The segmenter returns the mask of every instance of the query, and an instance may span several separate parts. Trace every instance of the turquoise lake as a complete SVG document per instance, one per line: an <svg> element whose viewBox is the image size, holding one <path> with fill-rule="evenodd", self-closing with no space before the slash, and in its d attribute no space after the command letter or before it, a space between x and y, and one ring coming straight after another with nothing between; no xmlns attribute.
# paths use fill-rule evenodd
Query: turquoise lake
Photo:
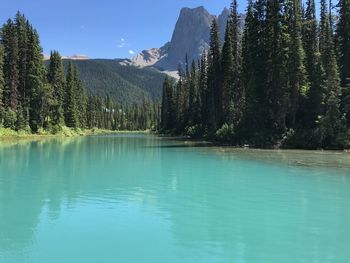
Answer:
<svg viewBox="0 0 350 263"><path fill-rule="evenodd" d="M158 263L187 262L191 263L216 262L320 263L329 262L350 262L350 154L334 152L251 150L225 148L172 140L145 134L121 134L116 135L44 140L29 142L22 141L0 142L0 263L76 263L143 262Z"/></svg>

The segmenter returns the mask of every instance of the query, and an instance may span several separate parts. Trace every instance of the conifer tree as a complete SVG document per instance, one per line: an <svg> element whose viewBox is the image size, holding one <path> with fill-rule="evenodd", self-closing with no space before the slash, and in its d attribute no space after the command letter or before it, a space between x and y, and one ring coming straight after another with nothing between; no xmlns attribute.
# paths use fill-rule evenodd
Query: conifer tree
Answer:
<svg viewBox="0 0 350 263"><path fill-rule="evenodd" d="M0 44L0 126L2 126L3 122L4 112L3 95L4 87L5 85L3 71L3 48Z"/></svg>
<svg viewBox="0 0 350 263"><path fill-rule="evenodd" d="M288 30L290 35L290 39L288 61L288 66L289 90L289 126L294 128L296 121L296 116L301 100L301 96L306 95L307 88L306 69L305 71L304 61L305 57L302 40L302 21L301 4L300 0L292 0L289 11L289 26Z"/></svg>
<svg viewBox="0 0 350 263"><path fill-rule="evenodd" d="M223 81L223 105L224 123L232 123L233 115L233 94L235 86L234 83L235 79L234 72L234 63L233 40L233 30L231 18L227 22L223 48L222 51L222 59Z"/></svg>
<svg viewBox="0 0 350 263"><path fill-rule="evenodd" d="M78 127L82 129L86 128L86 121L87 123L86 117L87 99L85 91L83 87L83 85L80 79L78 70L76 66L73 67L74 73L74 82L75 82L74 86L76 87L76 92L75 97L77 109L78 125ZM107 127L108 130L111 127Z"/></svg>
<svg viewBox="0 0 350 263"><path fill-rule="evenodd" d="M51 117L52 119L53 125L64 125L64 108L65 86L65 78L63 65L62 60L60 54L56 51L52 51L50 57L50 63L48 69L47 77L48 81L52 88L54 103L51 113Z"/></svg>
<svg viewBox="0 0 350 263"><path fill-rule="evenodd" d="M337 45L338 53L338 61L340 73L341 83L342 88L343 86L342 105L342 110L346 113L347 121L347 126L350 127L350 0L340 0L338 5L339 11L339 21L337 25L336 34Z"/></svg>
<svg viewBox="0 0 350 263"><path fill-rule="evenodd" d="M208 95L208 91L207 66L207 57L205 53L203 53L201 59L200 64L198 84L198 96L200 103L200 113L199 120L203 127L208 127L209 123L208 121L209 107L208 102L208 98L207 93Z"/></svg>
<svg viewBox="0 0 350 263"><path fill-rule="evenodd" d="M329 16L327 14L327 7L325 0L321 0L321 17L323 20L323 26L321 29L320 34L324 37L323 48L324 53L322 53L325 72L325 87L326 91L325 104L325 111L321 120L322 142L322 146L327 147L334 147L339 145L338 139L340 135L344 130L342 116L340 109L340 102L341 90L340 81L334 48L333 38Z"/></svg>
<svg viewBox="0 0 350 263"><path fill-rule="evenodd" d="M4 78L5 82L4 97L4 102L5 106L8 110L17 111L18 106L19 102L18 93L19 80L18 63L19 56L18 53L18 42L16 28L12 20L10 18L2 28L1 35L1 43L4 49Z"/></svg>
<svg viewBox="0 0 350 263"><path fill-rule="evenodd" d="M220 47L221 47L219 38L218 25L216 20L214 18L211 26L210 39L210 47L208 57L208 78L207 95L208 111L209 115L208 117L209 131L214 132L222 123L223 117L222 108L222 98L223 94L222 90L221 65L221 56Z"/></svg>
<svg viewBox="0 0 350 263"><path fill-rule="evenodd" d="M272 0L267 2L266 19L266 41L267 63L266 65L267 69L267 83L266 81L267 93L265 98L267 109L267 114L266 118L267 122L267 128L272 136L277 135L284 131L286 127L287 101L288 97L287 84L287 55L285 49L285 43L283 27L286 24L285 15L282 11L282 6L280 0Z"/></svg>
<svg viewBox="0 0 350 263"><path fill-rule="evenodd" d="M44 65L42 51L40 44L39 36L36 30L31 26L29 26L28 31L28 59L29 63L27 68L28 72L26 84L27 86L29 97L29 125L33 132L36 132L39 128L43 126L44 119L42 115L43 108L43 104L42 97L50 97L50 94L45 94L50 91L45 84L46 84L46 69Z"/></svg>
<svg viewBox="0 0 350 263"><path fill-rule="evenodd" d="M315 0L308 0L305 14L305 18L303 28L303 42L305 53L305 66L307 74L308 80L310 86L307 92L307 100L303 110L305 115L303 125L310 128L315 127L317 119L322 113L322 108L324 96L323 81L323 69L322 64L320 59L320 55L318 41L318 25L316 15Z"/></svg>
<svg viewBox="0 0 350 263"><path fill-rule="evenodd" d="M65 109L65 122L68 127L74 128L78 128L79 126L79 122L77 103L76 98L77 100L77 89L75 77L75 67L71 61L68 65L66 80Z"/></svg>
<svg viewBox="0 0 350 263"><path fill-rule="evenodd" d="M193 59L191 66L191 70L189 74L189 106L188 110L189 122L188 121L189 126L190 126L194 125L199 111L197 101L197 71L195 63Z"/></svg>

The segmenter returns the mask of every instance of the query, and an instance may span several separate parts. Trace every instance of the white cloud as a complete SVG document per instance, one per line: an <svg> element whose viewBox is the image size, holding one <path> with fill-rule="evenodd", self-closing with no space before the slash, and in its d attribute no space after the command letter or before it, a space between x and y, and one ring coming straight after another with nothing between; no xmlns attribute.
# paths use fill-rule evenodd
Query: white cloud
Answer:
<svg viewBox="0 0 350 263"><path fill-rule="evenodd" d="M124 48L129 46L129 44L127 43L125 38L121 38L119 43L118 46L120 48Z"/></svg>
<svg viewBox="0 0 350 263"><path fill-rule="evenodd" d="M133 55L134 53L134 51L132 50L130 50L128 51L130 55Z"/></svg>

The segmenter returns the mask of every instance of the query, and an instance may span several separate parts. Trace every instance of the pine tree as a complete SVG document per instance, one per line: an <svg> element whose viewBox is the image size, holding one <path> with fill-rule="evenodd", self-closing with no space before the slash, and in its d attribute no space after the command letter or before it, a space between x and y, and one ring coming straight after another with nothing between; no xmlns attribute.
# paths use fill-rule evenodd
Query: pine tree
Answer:
<svg viewBox="0 0 350 263"><path fill-rule="evenodd" d="M75 67L71 61L68 65L66 80L65 109L65 122L68 127L74 128L78 128L79 126L79 119L77 109L78 111L77 104L77 89L75 77Z"/></svg>
<svg viewBox="0 0 350 263"><path fill-rule="evenodd" d="M235 73L235 65L233 47L233 25L232 18L227 21L227 23L223 47L222 52L222 58L223 92L223 105L224 123L233 123L233 95L235 87L235 77L237 77Z"/></svg>
<svg viewBox="0 0 350 263"><path fill-rule="evenodd" d="M79 128L85 129L87 120L86 121L87 112L86 114L87 103L87 99L84 87L80 79L78 70L76 66L73 67L74 73L74 80L75 84L74 85L76 88L76 95L75 93L76 99L75 97L77 109L78 125ZM111 127L107 127L108 130Z"/></svg>
<svg viewBox="0 0 350 263"><path fill-rule="evenodd" d="M1 127L3 123L4 111L3 96L4 87L5 85L3 71L3 58L4 54L3 52L3 48L0 44L0 125Z"/></svg>
<svg viewBox="0 0 350 263"><path fill-rule="evenodd" d="M18 50L18 42L16 28L12 20L10 18L2 28L1 35L1 43L4 49L4 78L5 82L4 97L4 103L6 108L13 111L17 111L19 103L19 97L18 90L19 82L18 61L19 57Z"/></svg>
<svg viewBox="0 0 350 263"><path fill-rule="evenodd" d="M314 128L316 124L317 119L322 113L322 108L324 96L323 81L323 73L324 75L322 64L320 59L320 55L318 41L318 25L316 16L315 0L308 0L305 14L305 18L303 28L303 41L305 53L305 66L310 87L307 93L306 105L303 105L304 107L303 111L305 115L303 125L310 128Z"/></svg>
<svg viewBox="0 0 350 263"><path fill-rule="evenodd" d="M188 110L189 120L189 126L191 126L195 124L199 111L197 101L197 89L198 84L197 73L196 65L194 61L192 61L191 68L191 70L189 74L189 106Z"/></svg>
<svg viewBox="0 0 350 263"><path fill-rule="evenodd" d="M210 47L208 57L208 76L207 99L209 116L208 117L209 131L212 132L216 131L217 128L221 126L223 120L222 105L222 99L223 94L222 90L221 65L221 54L220 47L221 47L219 38L218 25L216 20L214 18L211 26L210 41Z"/></svg>
<svg viewBox="0 0 350 263"><path fill-rule="evenodd" d="M27 24L28 22L24 15L19 12L17 12L15 19L15 23L16 27L18 42L18 78L19 76L18 90L20 103L24 112L29 106L29 100L27 92L27 86L26 84L28 76L28 69L27 71L28 63L28 39ZM22 113L25 114L25 112Z"/></svg>
<svg viewBox="0 0 350 263"><path fill-rule="evenodd" d="M267 69L267 83L266 81L267 93L265 99L267 106L267 117L266 115L267 124L266 128L268 129L271 136L279 135L285 131L286 127L287 101L288 97L287 82L287 60L288 62L286 51L284 47L286 46L283 27L286 23L281 4L279 0L267 1L266 22L266 33Z"/></svg>
<svg viewBox="0 0 350 263"><path fill-rule="evenodd" d="M29 98L29 124L32 131L35 132L43 126L44 120L46 116L42 116L42 112L48 110L43 108L44 106L42 98L43 97L49 98L52 95L46 93L51 91L46 85L46 71L43 60L42 49L40 43L39 36L37 32L30 24L27 30L29 47L28 45L28 59L29 63L27 68L28 72L26 84L28 90Z"/></svg>
<svg viewBox="0 0 350 263"><path fill-rule="evenodd" d="M208 95L208 91L207 66L207 57L205 53L201 57L199 73L198 86L198 99L200 102L200 113L199 120L203 127L208 127L209 123L208 121L209 107L208 102L208 98L207 93Z"/></svg>
<svg viewBox="0 0 350 263"><path fill-rule="evenodd" d="M295 126L297 114L302 96L306 95L307 90L307 86L306 71L304 64L305 55L303 47L302 38L302 21L301 4L300 0L292 0L289 10L288 18L289 22L289 26L288 30L290 35L289 51L288 60L288 64L289 92L289 127L293 127Z"/></svg>
<svg viewBox="0 0 350 263"><path fill-rule="evenodd" d="M65 78L63 65L62 60L60 54L56 51L52 51L50 57L50 62L47 75L48 82L51 86L53 94L52 93L54 104L50 114L51 116L53 125L64 125L64 110L65 84Z"/></svg>
<svg viewBox="0 0 350 263"><path fill-rule="evenodd" d="M321 17L323 20L323 27L321 27L320 35L324 36L322 59L325 72L325 87L326 91L325 106L325 112L321 119L322 143L324 147L329 147L339 146L338 137L344 130L340 108L340 102L341 90L340 81L334 48L332 32L329 17L327 14L327 7L325 0L321 0Z"/></svg>
<svg viewBox="0 0 350 263"><path fill-rule="evenodd" d="M338 60L340 73L341 83L342 88L343 86L342 107L343 111L346 113L347 119L347 126L350 127L350 0L340 0L338 5L339 11L339 21L337 25L336 34L337 45L338 53Z"/></svg>

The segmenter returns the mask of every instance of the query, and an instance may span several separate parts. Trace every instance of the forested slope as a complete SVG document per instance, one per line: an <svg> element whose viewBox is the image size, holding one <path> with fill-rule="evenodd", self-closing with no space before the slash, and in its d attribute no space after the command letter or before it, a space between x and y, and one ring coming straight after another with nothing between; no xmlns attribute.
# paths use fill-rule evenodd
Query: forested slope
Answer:
<svg viewBox="0 0 350 263"><path fill-rule="evenodd" d="M99 96L107 96L107 95L116 100L126 104L141 103L145 97L146 98L155 101L159 101L161 96L162 86L165 76L164 74L160 73L153 69L142 69L132 66L120 64L120 60L102 59L93 59L91 60L79 60L73 61L80 73L80 78L88 91ZM65 68L71 60L64 60Z"/></svg>

